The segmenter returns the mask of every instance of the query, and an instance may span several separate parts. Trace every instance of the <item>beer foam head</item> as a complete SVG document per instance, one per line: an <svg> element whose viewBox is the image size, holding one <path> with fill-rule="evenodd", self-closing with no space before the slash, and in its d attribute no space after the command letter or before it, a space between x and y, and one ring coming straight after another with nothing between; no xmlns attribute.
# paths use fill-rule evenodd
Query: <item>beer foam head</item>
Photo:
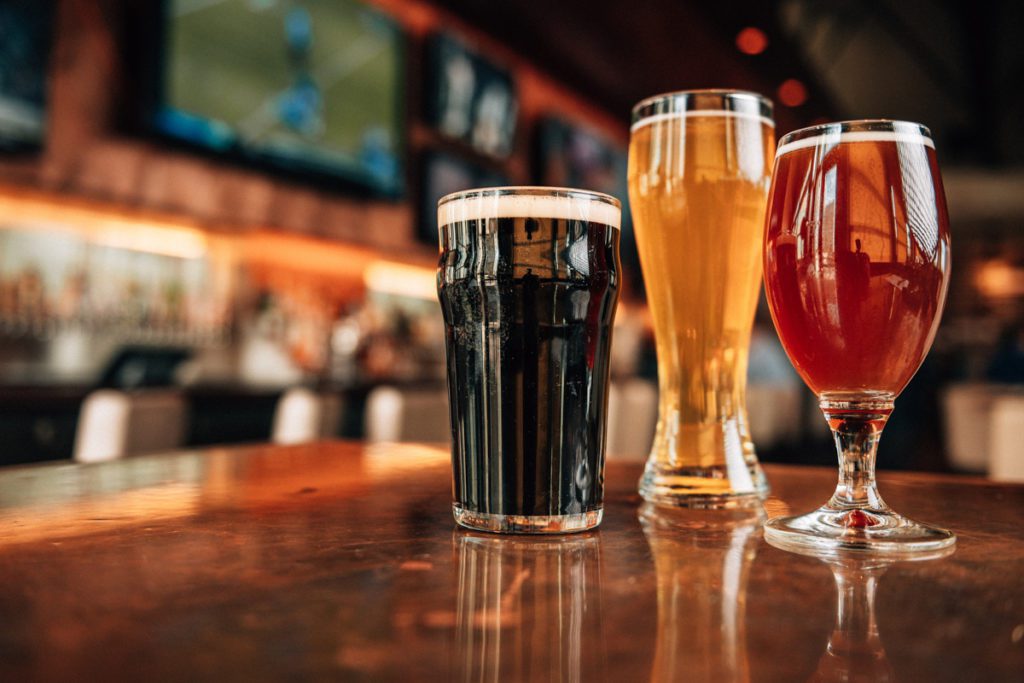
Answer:
<svg viewBox="0 0 1024 683"><path fill-rule="evenodd" d="M774 129L772 101L757 93L737 90L704 89L700 90L688 90L665 93L644 99L635 105L632 111L631 133L651 124L668 121L678 121L682 126L686 124L687 119L714 118L754 121Z"/></svg>
<svg viewBox="0 0 1024 683"><path fill-rule="evenodd" d="M521 187L506 187L471 190L447 195L440 200L438 206L438 226L445 226L456 222L481 221L497 218L544 218L582 221L603 224L619 229L621 222L621 206L619 201L612 196L595 192L565 188Z"/></svg>
<svg viewBox="0 0 1024 683"><path fill-rule="evenodd" d="M908 144L920 144L934 149L935 146L928 128L920 124L901 121L879 120L864 120L824 124L794 131L784 136L780 141L776 153L776 158L797 150L813 147L833 147L837 145L859 142L888 142Z"/></svg>

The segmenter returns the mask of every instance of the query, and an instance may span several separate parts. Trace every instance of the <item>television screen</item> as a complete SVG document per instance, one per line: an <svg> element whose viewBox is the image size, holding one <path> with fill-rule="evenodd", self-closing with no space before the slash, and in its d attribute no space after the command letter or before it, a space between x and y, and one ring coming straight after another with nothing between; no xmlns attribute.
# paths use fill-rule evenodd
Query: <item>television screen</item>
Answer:
<svg viewBox="0 0 1024 683"><path fill-rule="evenodd" d="M436 34L431 40L429 46L430 76L427 97L429 122L443 135L464 142L481 154L504 159L511 153L514 140L518 103L512 77L509 72L479 56L454 38L443 34Z"/></svg>
<svg viewBox="0 0 1024 683"><path fill-rule="evenodd" d="M47 77L55 3L51 0L6 0L0 4L0 149L18 149L39 147L44 140L46 124Z"/></svg>
<svg viewBox="0 0 1024 683"><path fill-rule="evenodd" d="M167 0L161 84L151 122L159 132L194 145L291 170L340 177L388 195L399 195L403 185L402 152L403 122L403 37L395 22L355 0L222 0L218 2Z"/></svg>
<svg viewBox="0 0 1024 683"><path fill-rule="evenodd" d="M438 200L448 194L473 188L502 186L510 184L507 177L444 153L432 152L425 155L422 170L422 198L418 236L422 242L436 246L438 242L437 205Z"/></svg>
<svg viewBox="0 0 1024 683"><path fill-rule="evenodd" d="M643 289L639 258L634 235L628 198L627 169L627 153L625 148L605 138L595 131L549 116L538 124L536 167L535 175L539 184L584 189L606 193L619 199L622 205L621 259L624 265L629 271L631 284L641 294Z"/></svg>

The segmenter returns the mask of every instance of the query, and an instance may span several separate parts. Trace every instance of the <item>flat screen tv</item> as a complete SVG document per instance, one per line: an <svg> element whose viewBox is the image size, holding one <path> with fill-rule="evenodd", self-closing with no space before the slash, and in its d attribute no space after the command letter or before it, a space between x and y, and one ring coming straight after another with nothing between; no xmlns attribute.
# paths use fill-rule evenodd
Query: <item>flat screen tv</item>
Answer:
<svg viewBox="0 0 1024 683"><path fill-rule="evenodd" d="M451 35L435 33L428 42L428 63L429 75L427 79L426 110L428 122L439 132L449 138L461 141L480 154L499 159L507 158L512 151L516 129L518 102L514 81L510 72L475 52Z"/></svg>
<svg viewBox="0 0 1024 683"><path fill-rule="evenodd" d="M586 189L610 194L622 202L621 260L630 273L631 286L639 293L643 292L642 277L628 199L627 166L627 153L625 148L587 127L578 125L553 116L542 118L538 125L534 174L538 184Z"/></svg>
<svg viewBox="0 0 1024 683"><path fill-rule="evenodd" d="M0 5L0 150L26 150L40 147L45 139L48 72L49 58L53 34L54 0L4 0Z"/></svg>
<svg viewBox="0 0 1024 683"><path fill-rule="evenodd" d="M377 195L399 196L404 188L403 149L404 129L404 36L394 20L355 0L223 0L216 2L165 0L152 81L156 86L146 113L149 127L160 134L215 153L287 171L352 184Z"/></svg>

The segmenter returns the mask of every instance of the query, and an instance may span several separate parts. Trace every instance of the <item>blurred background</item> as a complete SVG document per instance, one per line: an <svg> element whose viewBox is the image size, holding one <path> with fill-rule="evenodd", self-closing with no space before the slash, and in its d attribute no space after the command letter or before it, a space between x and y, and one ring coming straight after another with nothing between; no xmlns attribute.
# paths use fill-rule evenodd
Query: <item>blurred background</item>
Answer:
<svg viewBox="0 0 1024 683"><path fill-rule="evenodd" d="M328 436L379 439L446 439L443 329L435 294L436 200L466 187L506 184L566 185L602 190L624 199L629 110L641 98L668 90L717 86L755 90L774 99L778 135L812 123L862 117L905 118L928 124L936 140L951 215L954 271L946 312L931 355L901 398L882 444L880 467L1020 475L1022 451L1015 438L1024 425L1024 131L1018 120L1022 108L1024 4L1009 1L859 0L702 3L664 0L483 3L463 0L0 0L0 465L71 458L90 460L178 447L262 441L293 442ZM763 303L757 315L750 372L751 429L762 460L831 464L828 432L810 394L789 367ZM625 291L617 321L609 448L624 457L643 458L653 430L656 364L630 221L624 221Z"/></svg>

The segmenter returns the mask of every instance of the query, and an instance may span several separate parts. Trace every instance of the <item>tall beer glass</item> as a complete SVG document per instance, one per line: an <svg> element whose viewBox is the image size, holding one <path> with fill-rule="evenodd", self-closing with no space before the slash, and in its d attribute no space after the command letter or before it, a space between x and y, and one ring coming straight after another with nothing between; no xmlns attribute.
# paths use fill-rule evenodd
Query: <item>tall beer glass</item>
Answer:
<svg viewBox="0 0 1024 683"><path fill-rule="evenodd" d="M650 502L707 508L732 507L757 503L767 489L748 431L745 402L747 362L753 319L760 288L763 220L774 148L774 130L771 101L754 93L706 90L671 93L641 101L633 110L628 172L630 200L657 349L660 398L657 431L640 487L641 495Z"/></svg>
<svg viewBox="0 0 1024 683"><path fill-rule="evenodd" d="M604 454L611 334L619 287L619 201L605 194L559 188L496 188L461 192L442 198L438 204L441 252L438 274L439 296L445 321L454 477L454 516L460 525L488 531L553 533L584 530L598 525L602 515Z"/></svg>
<svg viewBox="0 0 1024 683"><path fill-rule="evenodd" d="M881 498L875 482L875 460L879 439L896 399L923 362L938 327L949 281L950 249L947 209L933 141L927 128L917 123L883 120L864 120L822 125L788 133L781 141L777 155L765 231L765 281L768 303L783 346L799 374L816 395L833 434L839 457L839 482L831 499L817 510L798 516L767 521L764 536L776 545L825 553L847 550L898 555L933 551L955 544L952 532L914 522L893 511Z"/></svg>

